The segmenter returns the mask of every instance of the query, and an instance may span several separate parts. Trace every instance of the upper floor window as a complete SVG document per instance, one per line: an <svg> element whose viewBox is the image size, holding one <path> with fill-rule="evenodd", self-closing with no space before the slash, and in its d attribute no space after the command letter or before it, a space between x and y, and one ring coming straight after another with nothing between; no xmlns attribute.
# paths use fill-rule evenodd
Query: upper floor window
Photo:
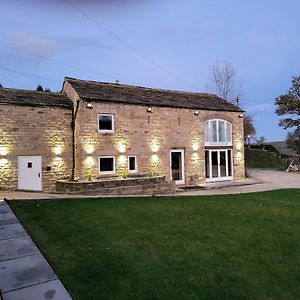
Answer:
<svg viewBox="0 0 300 300"><path fill-rule="evenodd" d="M229 122L224 120L216 119L212 119L214 120L209 120L204 123L204 127L205 145L232 145L232 124Z"/></svg>
<svg viewBox="0 0 300 300"><path fill-rule="evenodd" d="M98 117L98 131L102 133L113 133L114 131L114 115L108 114L99 114Z"/></svg>

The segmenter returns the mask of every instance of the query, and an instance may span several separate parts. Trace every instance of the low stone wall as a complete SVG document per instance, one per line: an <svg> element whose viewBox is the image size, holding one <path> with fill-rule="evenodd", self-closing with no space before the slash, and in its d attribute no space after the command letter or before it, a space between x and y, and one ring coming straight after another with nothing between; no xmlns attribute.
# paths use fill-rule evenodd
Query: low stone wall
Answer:
<svg viewBox="0 0 300 300"><path fill-rule="evenodd" d="M82 193L92 195L141 195L164 194L171 194L175 193L175 182L166 182L164 175L159 177L146 177L140 178L118 179L110 179L95 181L73 181L61 180L56 182L56 188L58 193L78 194Z"/></svg>

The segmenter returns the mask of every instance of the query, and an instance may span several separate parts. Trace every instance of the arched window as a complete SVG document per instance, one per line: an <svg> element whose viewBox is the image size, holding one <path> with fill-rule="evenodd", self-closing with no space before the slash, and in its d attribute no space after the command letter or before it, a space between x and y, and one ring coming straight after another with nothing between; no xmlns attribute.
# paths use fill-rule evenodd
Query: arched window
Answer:
<svg viewBox="0 0 300 300"><path fill-rule="evenodd" d="M229 122L224 120L218 119L211 119L213 120L209 120L204 123L204 127L205 145L209 146L210 145L215 145L213 146L221 145L221 146L225 145L231 146L232 144L232 124Z"/></svg>

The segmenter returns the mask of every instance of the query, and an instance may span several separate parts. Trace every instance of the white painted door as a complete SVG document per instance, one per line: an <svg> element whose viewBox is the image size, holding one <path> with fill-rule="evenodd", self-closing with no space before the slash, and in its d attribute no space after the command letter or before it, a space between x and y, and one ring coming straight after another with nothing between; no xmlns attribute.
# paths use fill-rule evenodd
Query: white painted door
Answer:
<svg viewBox="0 0 300 300"><path fill-rule="evenodd" d="M171 176L171 180L175 180L175 184L184 184L185 182L184 162L184 150L179 150L175 149L170 151L170 162Z"/></svg>
<svg viewBox="0 0 300 300"><path fill-rule="evenodd" d="M42 189L42 183L41 156L18 156L18 189L26 190L41 191Z"/></svg>

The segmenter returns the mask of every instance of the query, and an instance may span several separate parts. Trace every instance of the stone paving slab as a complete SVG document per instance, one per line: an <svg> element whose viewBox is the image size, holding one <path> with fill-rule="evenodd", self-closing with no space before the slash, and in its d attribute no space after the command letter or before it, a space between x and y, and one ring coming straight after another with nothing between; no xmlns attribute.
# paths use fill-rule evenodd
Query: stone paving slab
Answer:
<svg viewBox="0 0 300 300"><path fill-rule="evenodd" d="M16 238L29 236L28 235L28 234L20 223L14 223L16 224L12 224L0 226L0 240Z"/></svg>
<svg viewBox="0 0 300 300"><path fill-rule="evenodd" d="M39 284L32 286L16 290L11 292L7 292L3 294L3 300L68 300L72 299L59 280L54 280L48 282Z"/></svg>
<svg viewBox="0 0 300 300"><path fill-rule="evenodd" d="M5 225L13 224L18 222L18 221L16 217L13 213L9 212L7 212L4 210L0 209L0 226Z"/></svg>
<svg viewBox="0 0 300 300"><path fill-rule="evenodd" d="M0 226L3 225L7 225L11 224L18 223L18 220L15 215L11 209L5 202L1 202L0 211Z"/></svg>
<svg viewBox="0 0 300 300"><path fill-rule="evenodd" d="M37 254L39 253L39 251L29 236L28 237L11 239L8 239L0 241L0 262L5 260L17 258L30 255Z"/></svg>
<svg viewBox="0 0 300 300"><path fill-rule="evenodd" d="M51 268L47 262L41 254L29 256L24 257L0 262L0 288L3 293L24 287L41 283L52 280L57 279L56 275Z"/></svg>

